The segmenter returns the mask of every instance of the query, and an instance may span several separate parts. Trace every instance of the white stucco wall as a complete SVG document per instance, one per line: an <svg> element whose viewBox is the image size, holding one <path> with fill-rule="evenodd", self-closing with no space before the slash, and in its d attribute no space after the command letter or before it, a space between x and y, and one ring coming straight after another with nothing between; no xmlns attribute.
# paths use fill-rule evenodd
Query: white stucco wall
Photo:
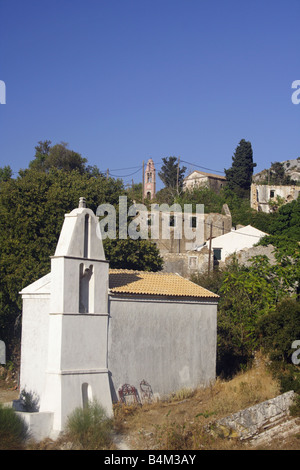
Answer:
<svg viewBox="0 0 300 470"><path fill-rule="evenodd" d="M247 226L240 229L233 231L212 239L212 248L221 248L221 261L225 261L226 257L231 255L243 249L246 249L251 247L258 243L261 238L267 234L251 226Z"/></svg>
<svg viewBox="0 0 300 470"><path fill-rule="evenodd" d="M125 383L129 383L139 389L140 381L145 380L152 386L153 393L163 395L185 387L195 387L208 384L215 379L217 302L182 299L176 297L167 299L154 296L147 298L140 296L130 297L108 294L108 264L105 260L102 244L96 234L96 219L89 210L80 207L66 216L55 254L51 260L51 272L22 290L23 308L21 358L21 387L41 398L39 412L30 416L31 424L42 435L46 435L49 431L58 432L63 429L67 418L75 407L84 405L87 399L96 398L106 409L108 413L112 414L112 398L116 400L118 388Z"/></svg>
<svg viewBox="0 0 300 470"><path fill-rule="evenodd" d="M162 396L183 388L192 388L202 385L206 385L215 380L216 356L216 337L217 303L188 302L177 299L169 300L133 299L110 296L108 343L108 367L110 371L113 400L116 400L119 387L126 383L134 386L139 392L141 380L145 380L151 385L153 393L157 393Z"/></svg>
<svg viewBox="0 0 300 470"><path fill-rule="evenodd" d="M21 343L21 349L22 357L20 373L20 391L25 390L33 393L41 397L44 387L48 356L48 346L49 316L50 296L27 296L23 298L22 336Z"/></svg>

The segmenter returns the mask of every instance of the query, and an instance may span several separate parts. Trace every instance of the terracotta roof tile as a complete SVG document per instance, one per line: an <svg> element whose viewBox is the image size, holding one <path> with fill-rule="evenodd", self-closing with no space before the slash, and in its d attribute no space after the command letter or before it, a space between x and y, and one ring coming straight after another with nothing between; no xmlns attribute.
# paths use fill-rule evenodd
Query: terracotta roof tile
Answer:
<svg viewBox="0 0 300 470"><path fill-rule="evenodd" d="M177 274L172 273L150 272L119 269L109 269L109 287L111 293L142 294L145 295L170 296L183 297L208 298L218 299L219 296L202 287L184 278Z"/></svg>

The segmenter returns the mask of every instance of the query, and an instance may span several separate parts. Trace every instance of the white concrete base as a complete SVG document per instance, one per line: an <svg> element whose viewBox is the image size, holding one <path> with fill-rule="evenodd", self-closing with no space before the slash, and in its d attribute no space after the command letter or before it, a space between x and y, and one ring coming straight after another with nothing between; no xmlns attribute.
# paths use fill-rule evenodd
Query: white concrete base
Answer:
<svg viewBox="0 0 300 470"><path fill-rule="evenodd" d="M53 424L53 413L49 412L21 412L17 411L16 413L24 420L28 427L30 437L37 441L40 441L47 437L49 437L51 433Z"/></svg>

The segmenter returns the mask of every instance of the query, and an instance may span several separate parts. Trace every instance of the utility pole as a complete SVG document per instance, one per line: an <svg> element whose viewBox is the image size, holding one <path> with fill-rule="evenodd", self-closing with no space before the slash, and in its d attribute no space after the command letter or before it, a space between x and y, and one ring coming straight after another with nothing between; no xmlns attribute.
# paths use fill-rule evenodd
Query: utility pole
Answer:
<svg viewBox="0 0 300 470"><path fill-rule="evenodd" d="M177 173L177 194L179 194L179 170L180 158L178 157Z"/></svg>
<svg viewBox="0 0 300 470"><path fill-rule="evenodd" d="M210 230L209 247L209 251L208 268L208 276L210 276L211 262L211 252L212 236L212 222L211 222L210 226Z"/></svg>
<svg viewBox="0 0 300 470"><path fill-rule="evenodd" d="M106 176L107 181L109 177L109 169L107 169Z"/></svg>
<svg viewBox="0 0 300 470"><path fill-rule="evenodd" d="M143 162L143 167L142 172L143 170L142 179L143 183L142 184L142 203L144 203L144 196L145 180L144 164L144 159Z"/></svg>

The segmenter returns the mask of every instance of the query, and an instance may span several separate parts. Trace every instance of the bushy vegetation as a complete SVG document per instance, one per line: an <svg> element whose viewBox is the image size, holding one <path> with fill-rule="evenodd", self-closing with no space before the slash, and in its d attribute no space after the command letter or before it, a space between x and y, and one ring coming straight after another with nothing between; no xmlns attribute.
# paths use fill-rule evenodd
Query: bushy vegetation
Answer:
<svg viewBox="0 0 300 470"><path fill-rule="evenodd" d="M297 365L291 364L291 345L294 340L300 339L300 332L298 324L300 299L300 197L296 200L279 208L277 212L269 214L256 212L251 210L247 199L241 199L227 188L213 197L223 203L228 203L233 216L243 225L250 224L269 234L260 241L261 246L274 246L275 263L271 264L267 257L259 256L252 259L252 265L246 267L238 264L235 259L223 269L214 271L210 276L198 274L191 277L193 281L220 295L218 314L218 372L226 376L231 375L238 369L247 365L253 356L254 352L260 348L264 348L273 360L281 363L281 367L274 368L282 371L282 380L287 381L288 372L282 370L282 365L289 365L293 372L297 376ZM239 215L238 200L243 212L243 216ZM200 194L205 190L197 189ZM246 203L248 208L244 211Z"/></svg>
<svg viewBox="0 0 300 470"><path fill-rule="evenodd" d="M178 396L179 400L174 401L174 397L171 395L163 400L129 407L124 404L119 404L117 410L119 428L127 436L129 445L134 449L181 450L201 450L250 449L246 442L235 439L224 439L224 435L213 431L213 423L219 419L274 397L280 393L278 382L272 375L266 365L266 360L262 354L257 354L255 364L246 370L236 374L231 380L225 380L218 378L215 382L206 387L200 387L193 390L187 390L179 391Z"/></svg>
<svg viewBox="0 0 300 470"><path fill-rule="evenodd" d="M51 147L51 141L39 142L34 159L26 170L20 170L17 178L13 178L8 166L0 174L0 339L6 343L7 362L12 359L14 351L18 350L20 344L21 304L20 290L49 272L50 268L50 258L54 253L64 219L64 215L78 206L79 197L85 197L87 205L95 214L99 205L109 203L118 210L119 196L127 196L128 207L133 202L126 193L122 180L105 177L97 168L87 166L84 158L67 148L65 144L58 144ZM128 240L104 240L106 257L110 262L111 267L119 267L142 270L160 270L162 265L162 260L154 244L149 240Z"/></svg>
<svg viewBox="0 0 300 470"><path fill-rule="evenodd" d="M24 449L25 443L28 436L28 430L27 426L21 417L17 414L13 408L5 406L0 403L0 450L20 450Z"/></svg>
<svg viewBox="0 0 300 470"><path fill-rule="evenodd" d="M220 296L217 326L218 337L217 354L217 373L225 377L231 377L240 369L249 365L253 359L256 352L261 350L269 356L273 372L280 381L282 392L292 389L300 393L300 366L292 361L292 354L296 352L293 346L294 341L300 340L300 307L299 296L300 274L300 254L299 245L291 241L284 244L274 238L275 246L275 263L271 264L265 256L258 256L252 259L252 264L248 266L239 265L235 259L223 270L216 271L209 277L205 274L191 277L193 281L211 290Z"/></svg>
<svg viewBox="0 0 300 470"><path fill-rule="evenodd" d="M218 314L218 373L228 376L251 362L254 352L263 348L280 367L283 389L292 385L295 389L299 380L297 365L291 363L291 343L300 338L299 320L300 272L300 198L282 206L272 213L268 214L252 210L250 206L249 189L254 166L251 144L242 139L234 154L232 168L226 171L229 183L217 193L207 188L197 188L185 192L181 190L184 168L179 173L180 177L177 185L177 161L175 157L164 159L163 176L166 186L157 195L157 202L171 204L193 204L204 204L205 212L221 212L224 204L228 205L231 212L233 225L251 225L269 234L259 242L263 245L274 245L276 252L276 262L272 266L266 257L256 257L251 266L245 267L234 261L222 271L215 271L209 276L197 274L192 280L220 295ZM63 143L52 146L48 140L37 145L35 155L28 168L20 171L14 180L9 166L0 169L0 338L5 341L7 348L7 361L11 359L12 351L20 345L21 305L19 290L50 271L50 257L54 252L65 214L78 206L79 197L85 196L88 205L95 213L99 204L110 203L118 209L119 196L128 195L128 205L141 196L141 188L138 184L130 191L125 191L122 181L106 177L95 167L87 166L87 160L77 153L71 150ZM147 240L107 240L103 244L111 267L156 271L162 269L162 260L155 245Z"/></svg>
<svg viewBox="0 0 300 470"><path fill-rule="evenodd" d="M300 339L300 303L291 298L286 298L277 305L275 309L270 311L259 319L257 326L257 332L261 339L260 344L264 351L268 352L271 360L284 362L288 363L292 363L292 356L296 349L292 347L293 340L297 340Z"/></svg>
<svg viewBox="0 0 300 470"><path fill-rule="evenodd" d="M106 413L102 406L96 401L91 401L83 408L76 408L68 418L66 429L66 435L73 443L78 445L85 450L100 450L109 449L112 444L112 439L113 421L107 417Z"/></svg>

